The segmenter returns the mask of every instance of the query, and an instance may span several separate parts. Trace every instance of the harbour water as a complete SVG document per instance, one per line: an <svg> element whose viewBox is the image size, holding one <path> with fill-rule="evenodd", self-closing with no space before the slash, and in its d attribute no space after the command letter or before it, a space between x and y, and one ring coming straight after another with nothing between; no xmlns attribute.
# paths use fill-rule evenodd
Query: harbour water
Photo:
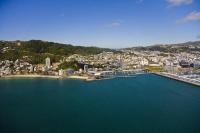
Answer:
<svg viewBox="0 0 200 133"><path fill-rule="evenodd" d="M67 133L144 133L148 132L155 133L170 133L174 132L179 133L200 133L200 87L171 79L151 74L145 74L143 75L138 75L133 78L115 78L111 80L105 80L90 82L78 79L69 79L27 78L0 78L0 128L1 133L21 133L25 132L32 133L42 133L46 132L51 133L58 133L60 132Z"/></svg>

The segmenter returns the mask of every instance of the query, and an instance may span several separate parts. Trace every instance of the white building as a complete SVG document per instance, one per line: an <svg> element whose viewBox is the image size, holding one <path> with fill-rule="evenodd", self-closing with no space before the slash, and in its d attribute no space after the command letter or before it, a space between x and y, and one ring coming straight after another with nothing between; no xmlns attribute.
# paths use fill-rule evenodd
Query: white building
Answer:
<svg viewBox="0 0 200 133"><path fill-rule="evenodd" d="M7 67L4 71L5 74L7 75L11 74L11 71L9 67Z"/></svg>
<svg viewBox="0 0 200 133"><path fill-rule="evenodd" d="M63 74L63 70L61 68L58 73L59 76L62 76Z"/></svg>
<svg viewBox="0 0 200 133"><path fill-rule="evenodd" d="M32 65L30 66L29 67L29 72L33 72L34 68Z"/></svg>
<svg viewBox="0 0 200 133"><path fill-rule="evenodd" d="M45 66L43 68L42 66L42 71L45 72L49 69L47 68L49 67Z"/></svg>
<svg viewBox="0 0 200 133"><path fill-rule="evenodd" d="M171 60L170 59L166 59L166 61L165 59L163 63L164 65L165 66L171 66L172 64Z"/></svg>
<svg viewBox="0 0 200 133"><path fill-rule="evenodd" d="M149 64L149 66L154 67L160 67L160 64Z"/></svg>
<svg viewBox="0 0 200 133"><path fill-rule="evenodd" d="M50 65L50 58L48 56L45 60L45 65L48 67L50 67L51 63Z"/></svg>
<svg viewBox="0 0 200 133"><path fill-rule="evenodd" d="M88 72L88 65L84 65L84 71L87 72Z"/></svg>
<svg viewBox="0 0 200 133"><path fill-rule="evenodd" d="M147 59L143 58L142 57L140 64L144 66L144 65L148 65L149 64Z"/></svg>
<svg viewBox="0 0 200 133"><path fill-rule="evenodd" d="M35 73L37 71L37 67L35 65L34 70Z"/></svg>

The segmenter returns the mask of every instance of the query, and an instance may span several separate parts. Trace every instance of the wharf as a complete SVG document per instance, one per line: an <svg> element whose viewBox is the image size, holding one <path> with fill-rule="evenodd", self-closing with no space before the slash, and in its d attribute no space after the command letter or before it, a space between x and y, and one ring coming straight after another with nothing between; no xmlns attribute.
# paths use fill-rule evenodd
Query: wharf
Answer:
<svg viewBox="0 0 200 133"><path fill-rule="evenodd" d="M86 81L98 81L103 80L114 79L114 77L110 77L112 78L108 78L96 79L86 79Z"/></svg>
<svg viewBox="0 0 200 133"><path fill-rule="evenodd" d="M197 86L200 86L200 81L198 80L187 78L179 76L174 74L164 73L154 73L154 74L168 78L176 80L190 84Z"/></svg>

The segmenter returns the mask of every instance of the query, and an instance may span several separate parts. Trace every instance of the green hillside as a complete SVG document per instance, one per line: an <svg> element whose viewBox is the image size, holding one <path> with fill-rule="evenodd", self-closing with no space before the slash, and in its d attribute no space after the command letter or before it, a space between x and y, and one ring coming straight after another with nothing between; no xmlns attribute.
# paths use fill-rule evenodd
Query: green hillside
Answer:
<svg viewBox="0 0 200 133"><path fill-rule="evenodd" d="M78 46L74 46L70 44L63 44L52 42L48 42L39 40L21 41L17 40L19 41L0 41L0 51L1 49L0 56L0 60L14 60L19 59L25 56L28 58L24 59L28 61L31 63L37 63L44 62L44 60L46 57L50 57L52 61L53 62L57 62L64 57L70 56L70 55L74 54L87 55L94 54L98 54L104 51L107 51L116 52L115 50L107 49L108 48L90 47Z"/></svg>

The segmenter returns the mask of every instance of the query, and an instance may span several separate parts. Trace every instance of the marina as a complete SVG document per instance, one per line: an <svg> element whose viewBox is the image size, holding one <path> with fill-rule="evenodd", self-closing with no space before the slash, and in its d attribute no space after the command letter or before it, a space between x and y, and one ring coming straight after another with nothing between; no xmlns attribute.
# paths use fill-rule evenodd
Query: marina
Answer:
<svg viewBox="0 0 200 133"><path fill-rule="evenodd" d="M155 74L169 78L180 81L194 85L199 86L200 86L200 75L199 74L189 75L179 75L163 72L159 72L161 73L155 73Z"/></svg>
<svg viewBox="0 0 200 133"><path fill-rule="evenodd" d="M104 80L108 79L121 78L133 78L137 76L138 75L147 74L146 72L140 69L136 70L132 70L116 71L104 71L98 72L90 71L88 77L89 78L85 80L87 81L93 81Z"/></svg>

